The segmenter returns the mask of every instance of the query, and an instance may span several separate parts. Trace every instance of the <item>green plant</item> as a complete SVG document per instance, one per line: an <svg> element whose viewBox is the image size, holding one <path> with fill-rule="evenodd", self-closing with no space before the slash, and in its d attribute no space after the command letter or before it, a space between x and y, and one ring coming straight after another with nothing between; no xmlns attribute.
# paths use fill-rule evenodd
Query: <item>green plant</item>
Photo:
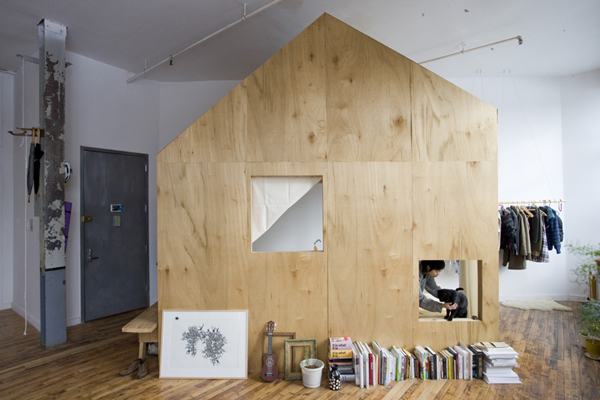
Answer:
<svg viewBox="0 0 600 400"><path fill-rule="evenodd" d="M600 340L600 303L593 299L588 301L587 301L578 307L580 312L579 321L579 325L581 329L580 333L589 339Z"/></svg>
<svg viewBox="0 0 600 400"><path fill-rule="evenodd" d="M600 244L594 245L587 244L582 246L578 243L574 245L570 243L565 246L569 252L579 258L580 262L576 267L571 269L575 277L571 282L575 283L579 286L588 285L588 281L590 273L596 276L600 276L600 267L596 264L595 260L600 258Z"/></svg>

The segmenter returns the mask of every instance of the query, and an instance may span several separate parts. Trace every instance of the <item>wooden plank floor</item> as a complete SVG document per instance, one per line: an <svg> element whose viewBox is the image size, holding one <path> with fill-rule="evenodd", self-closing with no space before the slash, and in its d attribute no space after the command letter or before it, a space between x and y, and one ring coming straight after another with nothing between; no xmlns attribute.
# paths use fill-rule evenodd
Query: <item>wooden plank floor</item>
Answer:
<svg viewBox="0 0 600 400"><path fill-rule="evenodd" d="M334 392L327 389L325 380L320 389L305 389L299 381L277 381L273 383L262 383L257 373L244 380L158 380L158 357L149 355L149 375L139 381L133 377L119 377L117 373L136 358L138 349L136 335L122 333L120 328L141 312L139 310L68 328L68 344L47 351L39 344L40 334L30 325L27 336L23 336L24 320L11 310L0 311L0 398L7 399L288 399L428 399L600 399L600 362L585 358L581 339L577 333L575 318L576 313L529 311L500 307L500 325L501 339L512 345L520 355L518 373L523 385L489 385L480 380L468 381L450 380L426 381L416 379L363 390L352 384L343 384L342 391ZM562 302L575 310L578 303Z"/></svg>

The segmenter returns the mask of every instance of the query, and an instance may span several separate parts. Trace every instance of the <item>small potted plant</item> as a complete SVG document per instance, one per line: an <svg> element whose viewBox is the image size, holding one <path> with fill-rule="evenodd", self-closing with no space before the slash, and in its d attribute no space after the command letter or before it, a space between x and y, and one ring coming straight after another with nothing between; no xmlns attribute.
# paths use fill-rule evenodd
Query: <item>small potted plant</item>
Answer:
<svg viewBox="0 0 600 400"><path fill-rule="evenodd" d="M579 325L581 329L580 333L584 338L588 356L593 359L600 360L600 303L592 298L591 300L587 301L578 307L580 312L579 319Z"/></svg>
<svg viewBox="0 0 600 400"><path fill-rule="evenodd" d="M569 252L579 258L580 261L578 265L570 270L574 274L575 278L572 282L577 284L578 286L589 285L590 276L595 276L597 281L600 274L600 244L596 245L589 245L591 244L582 245L578 244L574 245L570 243L565 246ZM590 299L592 296L592 288L590 288Z"/></svg>

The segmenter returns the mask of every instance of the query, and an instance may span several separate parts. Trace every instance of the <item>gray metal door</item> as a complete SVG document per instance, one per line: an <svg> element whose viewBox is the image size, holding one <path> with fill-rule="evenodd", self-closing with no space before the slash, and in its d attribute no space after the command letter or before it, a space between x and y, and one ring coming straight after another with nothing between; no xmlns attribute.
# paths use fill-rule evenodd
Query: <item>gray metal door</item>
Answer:
<svg viewBox="0 0 600 400"><path fill-rule="evenodd" d="M148 306L148 219L147 206L148 202L147 155L81 147L81 222L82 290L82 304L84 320L88 321Z"/></svg>

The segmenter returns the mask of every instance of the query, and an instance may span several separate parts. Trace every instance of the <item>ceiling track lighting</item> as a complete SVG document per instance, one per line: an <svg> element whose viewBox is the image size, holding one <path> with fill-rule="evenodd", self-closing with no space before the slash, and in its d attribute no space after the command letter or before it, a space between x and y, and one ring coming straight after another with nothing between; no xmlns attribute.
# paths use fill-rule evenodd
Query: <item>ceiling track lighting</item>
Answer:
<svg viewBox="0 0 600 400"><path fill-rule="evenodd" d="M248 14L247 13L247 5L244 3L243 13L242 17L212 33L194 43L162 60L148 68L145 67L143 71L133 76L126 80L126 83L130 83L159 66L167 62L172 65L174 57L175 57L196 46L216 35L253 16L282 1L283 0L275 0L267 4Z"/></svg>
<svg viewBox="0 0 600 400"><path fill-rule="evenodd" d="M428 63L461 54L465 54L465 53L499 44L510 41L514 40L518 40L518 45L523 45L523 40L521 35L514 37L496 42L476 47L471 49L465 50L465 46L466 46L464 42L460 44L462 50L454 53L439 57L424 61L418 63L421 64Z"/></svg>

